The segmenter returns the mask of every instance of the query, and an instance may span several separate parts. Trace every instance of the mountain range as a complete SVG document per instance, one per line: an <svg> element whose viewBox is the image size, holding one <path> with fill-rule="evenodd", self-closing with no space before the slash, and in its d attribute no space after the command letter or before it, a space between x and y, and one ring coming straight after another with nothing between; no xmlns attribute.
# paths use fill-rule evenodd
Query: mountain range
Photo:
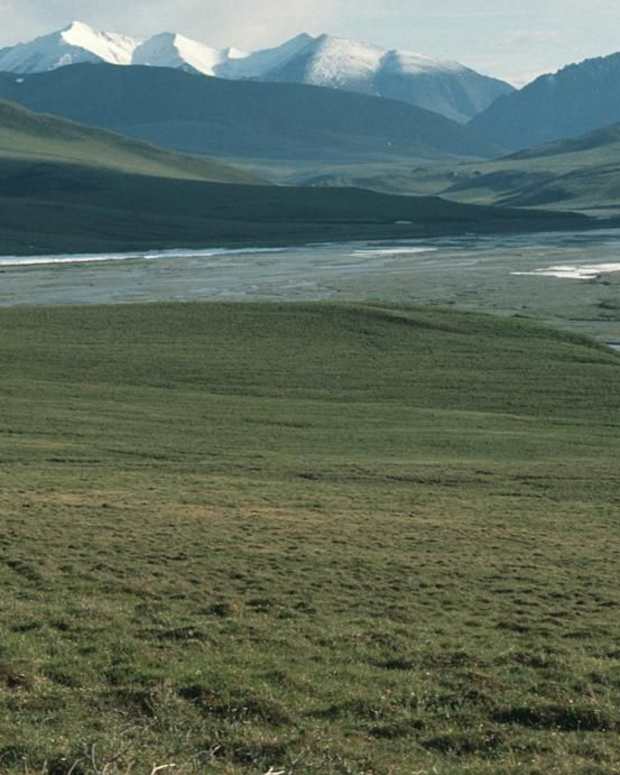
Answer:
<svg viewBox="0 0 620 775"><path fill-rule="evenodd" d="M456 62L436 60L413 52L385 49L372 45L329 35L312 36L304 33L274 48L247 53L235 48L218 49L176 33L162 33L144 41L114 33L100 32L81 22L74 22L64 29L31 41L0 50L0 70L22 74L44 72L77 63L99 63L169 67L226 79L246 79L311 84L395 99L439 113L456 121L465 122L488 107L499 97L514 91L513 87L503 81L480 74Z"/></svg>
<svg viewBox="0 0 620 775"><path fill-rule="evenodd" d="M196 76L178 69L137 66L127 67L105 64L80 64L31 75L0 73L0 98L19 103L31 110L58 115L84 124L105 128L176 151L231 158L305 159L367 161L373 158L433 158L450 155L489 157L503 149L479 140L469 128L437 114L400 101L300 84L236 81Z"/></svg>

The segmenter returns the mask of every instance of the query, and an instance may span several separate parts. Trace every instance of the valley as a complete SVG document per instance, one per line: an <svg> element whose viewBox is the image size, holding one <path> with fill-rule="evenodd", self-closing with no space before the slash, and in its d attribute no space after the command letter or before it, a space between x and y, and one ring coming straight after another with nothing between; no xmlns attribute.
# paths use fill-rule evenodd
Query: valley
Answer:
<svg viewBox="0 0 620 775"><path fill-rule="evenodd" d="M225 160L237 167L281 185L298 185L324 187L354 186L391 194L421 196L435 195L450 200L466 203L552 210L579 211L601 219L617 216L620 211L620 167L617 162L620 145L620 125L613 124L586 134L532 148L521 152L492 159L451 158L447 159L410 158L371 160L364 164L299 161L270 161L262 159L230 158Z"/></svg>

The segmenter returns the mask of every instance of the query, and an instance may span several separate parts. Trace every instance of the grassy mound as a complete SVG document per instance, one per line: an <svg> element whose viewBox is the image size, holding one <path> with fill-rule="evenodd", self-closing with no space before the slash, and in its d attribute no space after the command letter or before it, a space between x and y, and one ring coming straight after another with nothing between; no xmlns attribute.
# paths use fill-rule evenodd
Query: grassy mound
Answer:
<svg viewBox="0 0 620 775"><path fill-rule="evenodd" d="M1 310L0 407L1 524L0 771L10 773L140 773L173 763L171 772L286 773L610 773L620 757L617 550L620 357L587 341L522 322L436 310L354 305L159 305Z"/></svg>

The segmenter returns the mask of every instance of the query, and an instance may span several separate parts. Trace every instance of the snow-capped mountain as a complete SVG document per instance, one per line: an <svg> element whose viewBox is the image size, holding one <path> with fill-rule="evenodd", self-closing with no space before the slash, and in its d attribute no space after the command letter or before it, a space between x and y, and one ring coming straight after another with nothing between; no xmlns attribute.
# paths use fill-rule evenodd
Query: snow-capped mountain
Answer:
<svg viewBox="0 0 620 775"><path fill-rule="evenodd" d="M315 38L306 35L298 37L281 47L252 54L236 63L224 65L217 74L221 77L251 77L263 80L295 82L348 90L401 100L442 114L450 118L463 122L485 109L499 97L515 90L509 84L480 74L456 62L435 60L417 53L393 50L389 51L376 46L333 36L323 35Z"/></svg>
<svg viewBox="0 0 620 775"><path fill-rule="evenodd" d="M298 55L313 42L315 38L305 33L303 33L274 48L256 51L234 61L229 61L218 68L217 76L232 79L248 79L263 80L270 74Z"/></svg>
<svg viewBox="0 0 620 775"><path fill-rule="evenodd" d="M63 66L87 62L99 62L104 61L112 64L127 65L131 64L133 53L138 44L137 40L120 34L99 32L80 22L74 22L63 30L38 38L33 41L0 50L0 70L25 74L52 70Z"/></svg>
<svg viewBox="0 0 620 775"><path fill-rule="evenodd" d="M176 33L162 33L142 42L119 34L99 32L80 22L74 22L66 29L27 43L0 50L0 70L18 73L31 73L52 70L65 65L87 62L105 62L113 64L170 67L227 79L247 79L301 83L333 88L396 99L436 112L455 120L465 122L485 109L499 97L514 90L509 84L480 74L456 62L439 61L416 53L385 49L372 45L329 35L314 36L301 34L277 47L247 54L235 48L218 49Z"/></svg>
<svg viewBox="0 0 620 775"><path fill-rule="evenodd" d="M215 49L179 34L173 33L162 33L151 38L140 45L134 51L131 64L140 65L177 68L197 72L206 75L215 76L217 72L224 64L247 57L246 53L233 48L223 49Z"/></svg>

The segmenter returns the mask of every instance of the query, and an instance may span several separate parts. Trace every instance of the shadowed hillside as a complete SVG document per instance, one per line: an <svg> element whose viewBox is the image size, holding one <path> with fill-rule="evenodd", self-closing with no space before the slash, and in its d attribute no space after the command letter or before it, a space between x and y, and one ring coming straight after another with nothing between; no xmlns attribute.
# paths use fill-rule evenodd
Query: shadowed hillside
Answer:
<svg viewBox="0 0 620 775"><path fill-rule="evenodd" d="M12 162L19 160L24 161L24 170L33 163L44 162L60 162L151 176L233 183L258 183L256 176L242 172L221 163L203 158L189 157L165 151L156 147L109 132L90 128L49 115L36 114L16 104L0 101L0 167L8 158Z"/></svg>

